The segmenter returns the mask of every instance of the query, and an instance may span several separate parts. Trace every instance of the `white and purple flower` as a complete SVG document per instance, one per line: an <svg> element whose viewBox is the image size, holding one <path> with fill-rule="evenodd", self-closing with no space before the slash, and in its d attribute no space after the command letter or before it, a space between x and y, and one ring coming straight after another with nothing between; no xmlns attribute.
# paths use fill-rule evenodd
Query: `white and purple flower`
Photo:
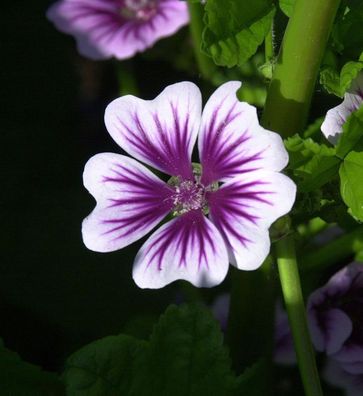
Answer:
<svg viewBox="0 0 363 396"><path fill-rule="evenodd" d="M83 55L95 60L113 57L120 59L125 59L134 56L137 52L141 52L150 47L161 38L172 35L189 21L188 11L186 2L177 0L60 0L50 7L47 13L48 19L53 22L60 31L73 35L76 39L79 52Z"/></svg>
<svg viewBox="0 0 363 396"><path fill-rule="evenodd" d="M321 130L330 143L336 145L342 132L343 126L347 120L351 113L357 110L362 106L363 102L363 72L360 72L354 81L353 81L351 86L347 93L345 93L343 102L339 105L329 110L326 115L324 121L321 126Z"/></svg>
<svg viewBox="0 0 363 396"><path fill-rule="evenodd" d="M308 304L308 313L310 329L313 342L317 350L326 352L329 356L338 362L343 370L353 375L363 374L363 265L356 263L351 263L338 272L330 279L326 285L318 289L309 297Z"/></svg>
<svg viewBox="0 0 363 396"><path fill-rule="evenodd" d="M236 92L240 86L240 82L229 82L217 89L201 113L201 94L197 86L189 82L182 82L167 87L155 100L147 101L131 96L124 96L111 102L105 112L106 127L117 144L135 158L171 177L166 183L140 163L126 156L109 153L97 154L87 162L84 173L84 184L97 201L95 210L84 220L82 230L84 242L90 250L108 252L120 249L143 237L170 214L172 218L150 236L136 256L133 271L133 279L141 288L159 288L178 279L184 279L199 287L210 287L223 281L228 270L229 261L239 269L252 270L260 266L269 252L270 244L268 229L277 218L289 212L295 199L296 186L289 178L278 172L287 165L288 156L280 136L261 127L254 107L237 100ZM198 135L199 165L194 165L190 159Z"/></svg>

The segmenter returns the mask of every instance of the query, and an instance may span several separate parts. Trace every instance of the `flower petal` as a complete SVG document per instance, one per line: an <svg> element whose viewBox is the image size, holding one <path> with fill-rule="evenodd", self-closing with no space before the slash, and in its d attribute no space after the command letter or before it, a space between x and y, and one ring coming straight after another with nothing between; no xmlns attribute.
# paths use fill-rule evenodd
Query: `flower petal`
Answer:
<svg viewBox="0 0 363 396"><path fill-rule="evenodd" d="M332 356L336 360L340 362L346 371L355 374L363 374L363 346L359 345L353 343L349 340L339 351Z"/></svg>
<svg viewBox="0 0 363 396"><path fill-rule="evenodd" d="M248 171L263 168L278 171L285 167L288 162L288 155L284 147L281 137L276 133L266 130L259 125L256 108L244 102L239 102L236 95L241 83L232 81L224 84L214 92L208 101L203 112L201 129L199 137L198 145L203 172L202 181L205 185L217 180L226 181L235 176Z"/></svg>
<svg viewBox="0 0 363 396"><path fill-rule="evenodd" d="M221 235L212 223L199 211L195 210L176 218L165 224L152 235L145 243L136 257L133 272L133 277L137 285L142 288L160 288L176 280L181 279L187 280L197 287L211 287L222 282L228 272L228 258L226 248Z"/></svg>
<svg viewBox="0 0 363 396"><path fill-rule="evenodd" d="M104 153L93 156L86 164L83 177L85 186L97 201L97 206L89 216L84 219L82 226L83 241L89 249L100 252L107 252L120 249L130 244L144 236L170 212L172 205L171 197L173 193L169 186L159 179L150 171L133 159L121 155L109 153Z"/></svg>
<svg viewBox="0 0 363 396"><path fill-rule="evenodd" d="M361 396L363 387L363 375L356 375L348 373L340 364L333 359L328 359L327 363L323 371L323 377L328 384L335 386L345 389L346 396Z"/></svg>
<svg viewBox="0 0 363 396"><path fill-rule="evenodd" d="M249 270L255 269L261 265L269 252L270 244L268 228L276 219L289 212L295 200L296 186L289 178L282 174L270 171L254 171L245 174L222 185L217 191L209 193L207 197L210 209L211 219L221 233L229 248L230 262L240 269Z"/></svg>
<svg viewBox="0 0 363 396"><path fill-rule="evenodd" d="M324 351L329 355L335 354L339 350L350 335L353 327L350 319L342 310L334 308L319 312L319 308L315 309L311 304L308 305L309 325L312 340L317 350Z"/></svg>
<svg viewBox="0 0 363 396"><path fill-rule="evenodd" d="M201 114L201 93L195 84L187 82L181 82L167 87L161 94L151 101L147 101L131 96L125 96L117 99L110 103L106 109L105 120L108 131L117 143L132 156L168 174L181 177L185 179L192 178L191 155L198 131Z"/></svg>
<svg viewBox="0 0 363 396"><path fill-rule="evenodd" d="M360 108L363 103L363 72L361 72L353 83L351 87L348 92L344 95L344 99L341 104L329 110L326 115L324 121L321 126L321 130L330 143L337 144L339 138L342 132L343 126L350 114Z"/></svg>
<svg viewBox="0 0 363 396"><path fill-rule="evenodd" d="M150 16L144 16L139 19L126 18L122 17L121 9L127 7L116 0L61 0L52 5L47 12L47 16L56 26L60 30L75 36L80 53L92 59L102 59L114 56L119 59L128 58L150 47L159 39L173 34L188 22L189 18L186 4L176 0L162 0L155 5L156 9Z"/></svg>

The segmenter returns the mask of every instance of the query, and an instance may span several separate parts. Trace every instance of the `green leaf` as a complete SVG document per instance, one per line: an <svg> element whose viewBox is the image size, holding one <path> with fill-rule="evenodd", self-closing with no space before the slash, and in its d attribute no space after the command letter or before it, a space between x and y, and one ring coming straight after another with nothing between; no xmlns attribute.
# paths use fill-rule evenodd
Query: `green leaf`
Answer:
<svg viewBox="0 0 363 396"><path fill-rule="evenodd" d="M363 152L359 152L351 151L344 159L344 160L340 167L339 173L341 181L340 188L341 194L344 201L349 208L352 215L359 221L363 221Z"/></svg>
<svg viewBox="0 0 363 396"><path fill-rule="evenodd" d="M345 92L349 89L351 85L353 80L357 77L358 73L363 69L363 61L357 61L359 62L350 61L352 62L347 62L343 67L340 74L340 86L341 92ZM360 58L362 58L363 54L363 52L361 56Z"/></svg>
<svg viewBox="0 0 363 396"><path fill-rule="evenodd" d="M23 361L16 353L5 348L1 342L0 351L0 395L29 396L53 396L64 395L64 388L62 383L56 374L44 371L40 368L36 366Z"/></svg>
<svg viewBox="0 0 363 396"><path fill-rule="evenodd" d="M68 396L126 396L133 395L138 396L135 392L135 386L137 386L137 374L142 368L136 367L137 357L138 354L144 354L146 349L146 343L138 340L132 337L121 334L117 336L111 336L92 342L70 356L66 363L66 368L64 374L64 379L66 386Z"/></svg>
<svg viewBox="0 0 363 396"><path fill-rule="evenodd" d="M203 37L202 48L207 54L211 56L216 64L231 67L237 65L241 65L249 59L257 50L262 43L266 35L270 31L275 9L272 0L257 0L251 2L228 0L208 0L205 7L205 24L206 26Z"/></svg>
<svg viewBox="0 0 363 396"><path fill-rule="evenodd" d="M362 107L351 114L343 126L343 131L341 135L336 148L337 156L343 159L351 150L359 151L363 150L363 107Z"/></svg>
<svg viewBox="0 0 363 396"><path fill-rule="evenodd" d="M219 396L232 396L238 381L231 371L228 353L223 343L223 337L218 324L207 308L195 305L170 306L156 324L149 341L141 341L126 335L111 336L94 342L86 346L75 353L67 360L64 378L69 396L152 396L156 395L165 396L198 396L202 395Z"/></svg>
<svg viewBox="0 0 363 396"><path fill-rule="evenodd" d="M333 94L341 98L344 94L341 89L340 82L340 77L338 71L334 68L330 66L324 66L320 72L320 84L325 88L328 93Z"/></svg>
<svg viewBox="0 0 363 396"><path fill-rule="evenodd" d="M265 389L266 385L266 381L261 381L261 378L265 378L268 374L268 366L265 360L261 360L256 363L244 371L243 374L238 377L238 395L245 396L258 396L265 395L269 393L267 389Z"/></svg>
<svg viewBox="0 0 363 396"><path fill-rule="evenodd" d="M279 0L279 5L282 11L289 17L291 16L295 2L295 0Z"/></svg>
<svg viewBox="0 0 363 396"><path fill-rule="evenodd" d="M179 307L173 306L169 307L156 326L150 340L150 357L148 382L152 395L195 396L205 395L216 396L223 396L229 394L234 379L232 375L228 353L223 343L223 337L218 324L208 309L197 305L183 305Z"/></svg>
<svg viewBox="0 0 363 396"><path fill-rule="evenodd" d="M319 144L315 142L310 138L304 139L297 135L294 136L285 140L285 145L289 153L290 162L289 163L289 168L293 170L294 175L299 179L299 192L309 192L318 189L331 180L336 177L339 167L340 159L335 156L335 148L330 148L323 144Z"/></svg>

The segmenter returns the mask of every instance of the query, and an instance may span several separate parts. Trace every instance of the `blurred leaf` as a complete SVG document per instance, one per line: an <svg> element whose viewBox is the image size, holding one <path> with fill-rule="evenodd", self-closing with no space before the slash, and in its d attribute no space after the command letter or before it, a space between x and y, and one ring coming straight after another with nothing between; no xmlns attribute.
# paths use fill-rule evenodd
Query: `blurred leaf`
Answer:
<svg viewBox="0 0 363 396"><path fill-rule="evenodd" d="M341 182L340 188L342 197L344 201L349 208L353 216L359 221L363 221L363 182L362 184L363 176L363 152L359 152L351 151L344 159L339 171Z"/></svg>
<svg viewBox="0 0 363 396"><path fill-rule="evenodd" d="M279 0L279 5L281 9L285 14L286 16L290 17L292 13L295 1L296 0Z"/></svg>
<svg viewBox="0 0 363 396"><path fill-rule="evenodd" d="M205 22L206 26L203 37L202 47L205 52L212 57L215 63L219 65L231 67L237 65L241 65L249 59L257 50L262 43L266 35L270 29L275 11L273 0L257 0L251 2L228 0L208 0L205 7Z"/></svg>
<svg viewBox="0 0 363 396"><path fill-rule="evenodd" d="M325 117L319 117L319 118L315 120L312 124L311 123L303 133L303 137L306 138L308 138L318 133L322 133L320 129L323 121Z"/></svg>
<svg viewBox="0 0 363 396"><path fill-rule="evenodd" d="M363 69L363 52L360 57L360 61L356 62L352 61L345 64L342 69L340 75L340 86L341 92L345 92L349 89L351 85L353 80L357 77L358 73Z"/></svg>
<svg viewBox="0 0 363 396"><path fill-rule="evenodd" d="M204 395L227 396L232 395L237 385L237 381L230 368L230 362L227 350L223 344L223 337L219 325L207 308L197 305L184 305L180 306L170 306L160 318L154 329L149 341L141 341L126 335L110 336L87 345L75 353L67 360L64 378L67 388L67 395L74 396L152 396L157 395L172 396L197 396Z"/></svg>
<svg viewBox="0 0 363 396"><path fill-rule="evenodd" d="M139 315L134 317L127 322L123 329L123 333L140 339L147 339L149 338L153 328L158 319L156 315L150 314L145 314L143 315Z"/></svg>
<svg viewBox="0 0 363 396"><path fill-rule="evenodd" d="M7 349L0 343L0 395L29 396L53 396L64 395L64 388L62 383L56 374L44 371L40 368L24 361L14 352Z"/></svg>
<svg viewBox="0 0 363 396"><path fill-rule="evenodd" d="M66 384L67 395L72 396L119 396L136 395L134 386L137 386L137 377L142 368L136 366L137 354L141 354L145 353L146 347L146 343L129 336L121 334L117 336L109 336L91 343L81 349L70 356L66 363L66 368L64 374L64 380Z"/></svg>
<svg viewBox="0 0 363 396"><path fill-rule="evenodd" d="M231 371L228 353L223 343L223 337L218 324L208 309L197 305L183 305L179 307L170 306L158 322L150 339L150 354L148 382L152 395L195 396L205 395L214 396L223 396L229 394L234 378Z"/></svg>
<svg viewBox="0 0 363 396"><path fill-rule="evenodd" d="M359 151L363 150L363 106L361 108L351 114L346 121L343 126L343 132L341 135L336 148L337 156L343 159L351 150Z"/></svg>
<svg viewBox="0 0 363 396"><path fill-rule="evenodd" d="M289 153L289 168L293 170L294 175L300 179L299 184L299 192L309 192L318 189L325 184L334 178L337 174L340 162L340 159L335 156L335 148L330 148L323 144L319 144L315 142L310 138L304 139L297 135L295 135L285 140L285 145Z"/></svg>
<svg viewBox="0 0 363 396"><path fill-rule="evenodd" d="M267 371L268 367L265 360L261 360L245 370L242 375L238 376L238 391L237 395L246 396L258 396L265 395L269 393L267 389L265 389L266 385L266 381L262 381L261 378L264 378L268 375Z"/></svg>
<svg viewBox="0 0 363 396"><path fill-rule="evenodd" d="M363 49L363 22L362 24L363 16L363 2L359 2L351 1L347 9L337 20L333 28L332 34L333 44L339 53L343 54L350 59L357 59L360 55Z"/></svg>

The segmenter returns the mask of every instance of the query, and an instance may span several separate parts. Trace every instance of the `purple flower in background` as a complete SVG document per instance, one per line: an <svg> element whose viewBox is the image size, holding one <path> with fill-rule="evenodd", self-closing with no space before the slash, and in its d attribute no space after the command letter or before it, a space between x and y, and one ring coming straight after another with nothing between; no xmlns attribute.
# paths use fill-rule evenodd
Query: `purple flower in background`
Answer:
<svg viewBox="0 0 363 396"><path fill-rule="evenodd" d="M165 182L140 163L126 156L109 153L98 154L89 160L84 170L84 185L96 199L97 205L93 212L84 220L82 230L84 242L89 249L101 252L116 251L143 237L168 215L173 218L161 226L144 244L136 257L133 269L133 279L141 288L159 288L178 279L185 279L197 286L210 287L220 283L226 275L229 261L239 269L252 270L261 265L270 250L268 229L272 222L290 210L295 198L296 186L289 178L279 172L289 160L280 135L263 129L259 124L255 108L237 100L236 92L240 86L240 82L230 82L223 85L212 94L201 115L201 94L197 86L189 82L182 82L167 87L158 97L149 102L132 96L124 96L113 101L106 109L105 118L106 127L117 144L135 158L170 176L169 182ZM198 148L201 165L192 164L191 154L199 132Z"/></svg>
<svg viewBox="0 0 363 396"><path fill-rule="evenodd" d="M278 301L276 305L275 316L275 338L274 361L279 364L288 365L296 364L296 355L292 336L286 311L283 309L281 301Z"/></svg>
<svg viewBox="0 0 363 396"><path fill-rule="evenodd" d="M150 47L161 38L172 35L183 26L187 24L189 19L187 6L186 2L178 0L60 0L50 7L46 15L60 31L71 34L76 38L79 52L83 55L95 60L113 57L120 59L128 58Z"/></svg>
<svg viewBox="0 0 363 396"><path fill-rule="evenodd" d="M321 130L330 143L335 144L337 143L342 131L343 126L347 119L351 113L357 110L362 106L363 102L363 72L360 72L356 78L353 82L350 89L345 93L343 102L339 105L329 110L326 115L324 121L321 126Z"/></svg>
<svg viewBox="0 0 363 396"><path fill-rule="evenodd" d="M318 351L324 351L332 358L338 362L344 371L354 375L359 374L363 374L363 265L356 263L351 263L333 276L326 285L318 289L309 297L308 304L308 313L310 329L314 345Z"/></svg>
<svg viewBox="0 0 363 396"><path fill-rule="evenodd" d="M344 389L346 396L363 396L363 374L353 374L346 371L340 363L332 359L328 359L328 361L323 371L323 377L327 383L333 386Z"/></svg>

